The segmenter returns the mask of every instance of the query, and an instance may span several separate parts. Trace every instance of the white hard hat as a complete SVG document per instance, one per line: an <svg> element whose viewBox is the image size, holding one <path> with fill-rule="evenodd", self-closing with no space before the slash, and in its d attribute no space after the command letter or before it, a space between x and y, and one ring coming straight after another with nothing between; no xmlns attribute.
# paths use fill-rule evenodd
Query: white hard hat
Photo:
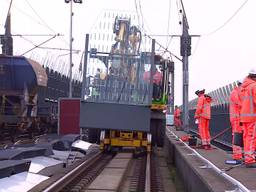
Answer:
<svg viewBox="0 0 256 192"><path fill-rule="evenodd" d="M249 72L250 75L256 75L256 70L255 69L251 69Z"/></svg>
<svg viewBox="0 0 256 192"><path fill-rule="evenodd" d="M239 79L237 82L241 84L243 83L244 79Z"/></svg>

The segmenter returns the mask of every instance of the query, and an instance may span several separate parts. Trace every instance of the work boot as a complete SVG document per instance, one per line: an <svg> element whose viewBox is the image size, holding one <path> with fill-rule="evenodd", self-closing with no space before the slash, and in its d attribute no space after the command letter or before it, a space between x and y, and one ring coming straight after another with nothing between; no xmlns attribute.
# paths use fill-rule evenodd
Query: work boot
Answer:
<svg viewBox="0 0 256 192"><path fill-rule="evenodd" d="M211 150L212 149L211 145L207 144L209 145L204 145L204 149L207 150Z"/></svg>
<svg viewBox="0 0 256 192"><path fill-rule="evenodd" d="M247 163L246 166L246 168L256 168L256 163Z"/></svg>
<svg viewBox="0 0 256 192"><path fill-rule="evenodd" d="M194 148L198 149L205 149L206 145L200 145L200 144Z"/></svg>

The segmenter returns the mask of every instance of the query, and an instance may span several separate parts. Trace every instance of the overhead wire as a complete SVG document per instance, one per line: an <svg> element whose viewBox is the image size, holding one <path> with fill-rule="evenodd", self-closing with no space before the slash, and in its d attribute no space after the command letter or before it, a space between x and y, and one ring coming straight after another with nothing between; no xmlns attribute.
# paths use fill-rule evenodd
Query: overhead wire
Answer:
<svg viewBox="0 0 256 192"><path fill-rule="evenodd" d="M31 5L28 0L25 0L27 4L34 13L41 21L44 25L46 27L51 31L55 33L56 33L42 18L37 12Z"/></svg>
<svg viewBox="0 0 256 192"><path fill-rule="evenodd" d="M37 48L46 43L58 36L58 35L59 34L55 35L52 37L44 41L38 45L36 45L32 48L20 55L22 56L35 49L36 48Z"/></svg>
<svg viewBox="0 0 256 192"><path fill-rule="evenodd" d="M168 15L167 26L167 30L166 45L166 49L167 51L172 40L172 35L169 40L168 38L170 34L169 33L170 22L171 10L171 0L169 0L169 4ZM166 52L165 51L160 55L163 56ZM171 53L170 56L171 60L173 60Z"/></svg>
<svg viewBox="0 0 256 192"><path fill-rule="evenodd" d="M137 0L134 0L136 12L139 26L141 26L140 21L140 16L137 5Z"/></svg>
<svg viewBox="0 0 256 192"><path fill-rule="evenodd" d="M169 35L170 20L171 8L171 0L169 0L169 5L168 14L167 27L167 35L168 35ZM168 45L168 40L169 42L168 36L167 37L166 42L166 48ZM170 40L171 42L171 37Z"/></svg>
<svg viewBox="0 0 256 192"><path fill-rule="evenodd" d="M42 26L47 28L53 32L57 34L53 29L48 26L50 25L47 25L47 24L39 15L36 11L27 0L26 1L29 6L41 21L40 21L36 19L32 16L22 10L16 6L15 5L15 4L12 5L13 7L25 16L27 17L36 23ZM26 40L24 37L20 37L23 35L15 35L18 36L31 43L34 45L35 45L34 43L26 38ZM64 36L62 35L54 35L56 34L52 35L52 37L60 36ZM62 41L63 41L68 45L67 41L64 40L66 39L62 39Z"/></svg>
<svg viewBox="0 0 256 192"><path fill-rule="evenodd" d="M208 36L213 34L217 32L223 28L237 15L246 4L248 1L249 0L245 0L233 14L220 26L211 32L204 34L201 35L204 36Z"/></svg>
<svg viewBox="0 0 256 192"><path fill-rule="evenodd" d="M141 5L141 1L139 0L138 1L139 5L139 9L141 16L141 22L142 24L141 25L142 31L145 31L144 26L144 17L142 11Z"/></svg>
<svg viewBox="0 0 256 192"><path fill-rule="evenodd" d="M165 51L169 53L173 56L178 60L182 62L182 59L181 59L173 53L167 49L161 44L157 41L155 39L155 43L165 50ZM153 40L154 39L150 36L146 34L143 34L146 36Z"/></svg>
<svg viewBox="0 0 256 192"><path fill-rule="evenodd" d="M41 21L40 24L42 21L43 25L42 23L41 25L47 28L51 31L56 34L56 31L47 24L47 22L45 22L45 21L38 13L32 6L29 2L28 0L25 0L27 4L34 13ZM69 43L63 38L61 38L63 42L67 45L69 45Z"/></svg>
<svg viewBox="0 0 256 192"><path fill-rule="evenodd" d="M13 5L14 8L18 11L24 15L29 18L36 23L42 26L44 26L41 22L37 20L33 17L27 13L17 7L18 6Z"/></svg>

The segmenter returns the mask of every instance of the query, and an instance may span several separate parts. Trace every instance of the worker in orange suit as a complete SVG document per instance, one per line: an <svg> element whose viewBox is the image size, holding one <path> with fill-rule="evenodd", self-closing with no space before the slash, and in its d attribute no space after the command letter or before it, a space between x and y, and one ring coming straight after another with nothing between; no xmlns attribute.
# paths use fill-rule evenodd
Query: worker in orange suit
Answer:
<svg viewBox="0 0 256 192"><path fill-rule="evenodd" d="M256 136L256 70L251 70L248 75L245 79L241 86L240 96L241 102L241 108L240 119L241 125L243 128L244 152L245 164L247 168L256 168L255 154Z"/></svg>
<svg viewBox="0 0 256 192"><path fill-rule="evenodd" d="M176 105L175 107L174 114L174 125L176 129L176 130L180 130L181 128L182 123L181 122L181 112L180 108Z"/></svg>
<svg viewBox="0 0 256 192"><path fill-rule="evenodd" d="M202 148L207 150L211 149L210 140L209 122L211 118L211 102L212 100L210 96L206 95L205 94L205 89L201 90L199 90L195 93L198 95L198 101L194 117L198 123L199 134L201 138L202 144Z"/></svg>
<svg viewBox="0 0 256 192"><path fill-rule="evenodd" d="M240 119L241 103L240 96L239 98L240 87L243 81L244 80L238 80L237 85L239 86L234 87L234 88L230 94L229 103L229 108L230 120L232 131L232 148L233 152L232 157L235 162L235 164L239 164L242 163L242 150L241 146L236 145L234 140L236 134L242 134L242 128L240 125Z"/></svg>

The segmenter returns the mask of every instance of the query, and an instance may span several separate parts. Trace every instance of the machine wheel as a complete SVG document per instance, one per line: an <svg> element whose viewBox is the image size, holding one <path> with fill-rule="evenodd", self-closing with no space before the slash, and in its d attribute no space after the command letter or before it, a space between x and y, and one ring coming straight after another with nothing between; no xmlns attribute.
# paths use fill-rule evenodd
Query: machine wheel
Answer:
<svg viewBox="0 0 256 192"><path fill-rule="evenodd" d="M166 120L164 119L151 119L150 130L150 131L152 135L152 146L154 146L163 147L164 143L165 130L165 126Z"/></svg>
<svg viewBox="0 0 256 192"><path fill-rule="evenodd" d="M91 143L95 143L99 144L100 136L100 130L96 129L88 129L88 141Z"/></svg>

